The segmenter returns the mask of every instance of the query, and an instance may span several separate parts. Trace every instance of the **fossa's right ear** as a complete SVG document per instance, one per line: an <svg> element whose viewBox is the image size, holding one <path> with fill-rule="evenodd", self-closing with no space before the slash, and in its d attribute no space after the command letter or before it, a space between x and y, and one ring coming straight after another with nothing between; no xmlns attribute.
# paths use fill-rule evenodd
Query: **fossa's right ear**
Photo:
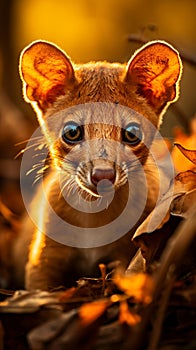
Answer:
<svg viewBox="0 0 196 350"><path fill-rule="evenodd" d="M135 54L130 60L127 67L126 81L130 83L135 89L137 94L145 98L157 114L159 114L165 110L168 105L176 100L178 96L179 82L181 77L182 65L178 52L169 44L163 41L154 41L145 45L139 50Z"/></svg>
<svg viewBox="0 0 196 350"><path fill-rule="evenodd" d="M50 104L54 102L57 97L65 94L66 86L75 80L73 67L68 57L57 46L45 41L35 41L26 48L23 51L20 58L20 73L23 81L24 93L27 102L37 102L39 107L43 110L50 106Z"/></svg>

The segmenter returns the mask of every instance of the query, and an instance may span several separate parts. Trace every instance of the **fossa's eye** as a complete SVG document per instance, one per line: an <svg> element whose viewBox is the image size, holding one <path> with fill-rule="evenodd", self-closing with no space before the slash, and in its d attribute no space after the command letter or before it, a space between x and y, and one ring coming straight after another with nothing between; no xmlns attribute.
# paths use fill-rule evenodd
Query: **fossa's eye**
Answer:
<svg viewBox="0 0 196 350"><path fill-rule="evenodd" d="M65 124L62 133L62 137L63 141L70 144L74 144L80 142L83 138L84 131L83 133L83 127L74 122L69 122Z"/></svg>
<svg viewBox="0 0 196 350"><path fill-rule="evenodd" d="M142 138L142 133L141 129L139 125L135 123L129 123L126 128L122 130L122 138L123 142L124 142L132 146L136 146L137 145L141 142Z"/></svg>

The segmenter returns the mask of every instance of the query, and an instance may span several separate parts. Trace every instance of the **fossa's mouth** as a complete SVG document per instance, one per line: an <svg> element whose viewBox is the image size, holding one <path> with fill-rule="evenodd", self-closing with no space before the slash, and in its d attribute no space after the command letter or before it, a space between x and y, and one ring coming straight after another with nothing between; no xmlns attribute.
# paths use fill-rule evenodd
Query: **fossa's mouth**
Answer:
<svg viewBox="0 0 196 350"><path fill-rule="evenodd" d="M79 188L79 189L85 193L90 195L96 199L97 198L105 197L110 196L115 194L113 193L127 182L127 176L124 170L122 169L106 168L108 169L94 169L90 172L87 173L85 177L84 176L80 176L81 174L81 169L77 173L76 178L76 182Z"/></svg>
<svg viewBox="0 0 196 350"><path fill-rule="evenodd" d="M101 195L101 194L105 194L110 193L114 191L114 186L112 182L110 180L106 179L103 179L99 181L96 187L97 188L97 192Z"/></svg>

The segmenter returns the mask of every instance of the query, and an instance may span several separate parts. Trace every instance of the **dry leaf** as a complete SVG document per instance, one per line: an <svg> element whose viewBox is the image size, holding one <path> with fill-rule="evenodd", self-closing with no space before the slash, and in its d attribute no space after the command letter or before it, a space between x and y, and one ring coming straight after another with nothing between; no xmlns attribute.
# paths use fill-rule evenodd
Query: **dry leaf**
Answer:
<svg viewBox="0 0 196 350"><path fill-rule="evenodd" d="M186 148L181 145L182 144L175 143L175 147L176 145L177 147L185 157L191 161L192 163L196 165L196 150L191 150ZM195 136L196 138L196 135Z"/></svg>
<svg viewBox="0 0 196 350"><path fill-rule="evenodd" d="M196 200L196 172L190 171L192 170L187 170L189 171L179 173L176 177L175 180L174 187L175 195L173 200L171 206L170 210L172 214L181 216L185 218L187 218Z"/></svg>
<svg viewBox="0 0 196 350"><path fill-rule="evenodd" d="M133 239L134 239L144 233L150 233L155 231L156 230L161 228L169 219L170 215L169 211L171 200L172 193L171 195L166 194L156 206L153 211L152 211L138 228L135 233L133 237Z"/></svg>
<svg viewBox="0 0 196 350"><path fill-rule="evenodd" d="M157 204L154 209L142 223L138 228L134 234L133 239L145 233L151 233L162 228L168 221L170 217L171 209L173 213L173 203L178 201L181 196L187 196L187 201L191 204L190 202L190 198L193 198L192 195L188 196L187 195L191 190L191 192L196 189L196 172L189 170L188 171L182 172L176 175L175 179L172 183L169 189L165 195L161 199Z"/></svg>
<svg viewBox="0 0 196 350"><path fill-rule="evenodd" d="M130 274L124 275L119 272L117 272L114 276L114 281L118 287L120 289L125 292L128 296L133 297L137 301L135 302L139 302L147 304L151 302L154 285L153 278L148 275L144 273L132 274Z"/></svg>
<svg viewBox="0 0 196 350"><path fill-rule="evenodd" d="M119 308L119 322L122 324L128 324L129 326L133 326L140 322L141 321L141 317L137 314L133 313L129 310L129 308L128 304L126 300L122 301L121 302Z"/></svg>
<svg viewBox="0 0 196 350"><path fill-rule="evenodd" d="M185 171L189 169L195 169L196 167L195 159L196 157L196 118L193 118L190 124L190 131L191 129L190 135L186 135L180 127L176 127L174 130L174 143L178 146L173 148L172 152L171 152L175 169L180 172L181 171Z"/></svg>
<svg viewBox="0 0 196 350"><path fill-rule="evenodd" d="M101 316L103 315L107 308L111 305L111 301L107 300L100 300L90 303L86 303L82 305L79 309L79 316L83 325L88 326L86 325L90 324L96 320Z"/></svg>
<svg viewBox="0 0 196 350"><path fill-rule="evenodd" d="M68 289L64 291L63 291L59 298L59 301L62 302L66 301L72 297L73 297L74 293L78 290L77 289L76 287L72 287Z"/></svg>
<svg viewBox="0 0 196 350"><path fill-rule="evenodd" d="M172 202L171 209L171 213L175 215L182 216L180 217L188 218L193 206L196 202L196 189L191 191L190 191L178 197Z"/></svg>
<svg viewBox="0 0 196 350"><path fill-rule="evenodd" d="M136 231L133 238L135 243L140 249L140 254L138 259L130 263L129 270L134 272L135 266L141 265L142 257L145 259L145 267L148 268L155 261L159 261L161 255L169 238L170 238L183 218L188 218L196 201L196 172L190 170L180 173L176 176L174 182L171 186L170 196L167 192L154 209ZM171 196L171 204L167 201ZM165 216L165 210L168 208L167 214ZM162 216L162 221L159 220ZM139 268L141 272L143 269Z"/></svg>
<svg viewBox="0 0 196 350"><path fill-rule="evenodd" d="M188 170L184 172L180 172L180 173L176 175L175 180L175 185L174 183L175 189L175 193L179 190L188 191L193 189L196 188L196 172L189 170Z"/></svg>

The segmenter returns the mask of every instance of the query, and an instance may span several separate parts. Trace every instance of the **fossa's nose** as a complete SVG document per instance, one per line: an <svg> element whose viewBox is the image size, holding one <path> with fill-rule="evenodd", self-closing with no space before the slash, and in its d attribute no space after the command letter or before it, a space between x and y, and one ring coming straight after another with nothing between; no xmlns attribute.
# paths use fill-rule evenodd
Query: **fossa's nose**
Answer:
<svg viewBox="0 0 196 350"><path fill-rule="evenodd" d="M109 180L113 185L114 183L116 178L116 174L115 169L111 168L104 169L100 168L94 168L91 175L91 180L94 185L97 186L98 183L102 180Z"/></svg>

